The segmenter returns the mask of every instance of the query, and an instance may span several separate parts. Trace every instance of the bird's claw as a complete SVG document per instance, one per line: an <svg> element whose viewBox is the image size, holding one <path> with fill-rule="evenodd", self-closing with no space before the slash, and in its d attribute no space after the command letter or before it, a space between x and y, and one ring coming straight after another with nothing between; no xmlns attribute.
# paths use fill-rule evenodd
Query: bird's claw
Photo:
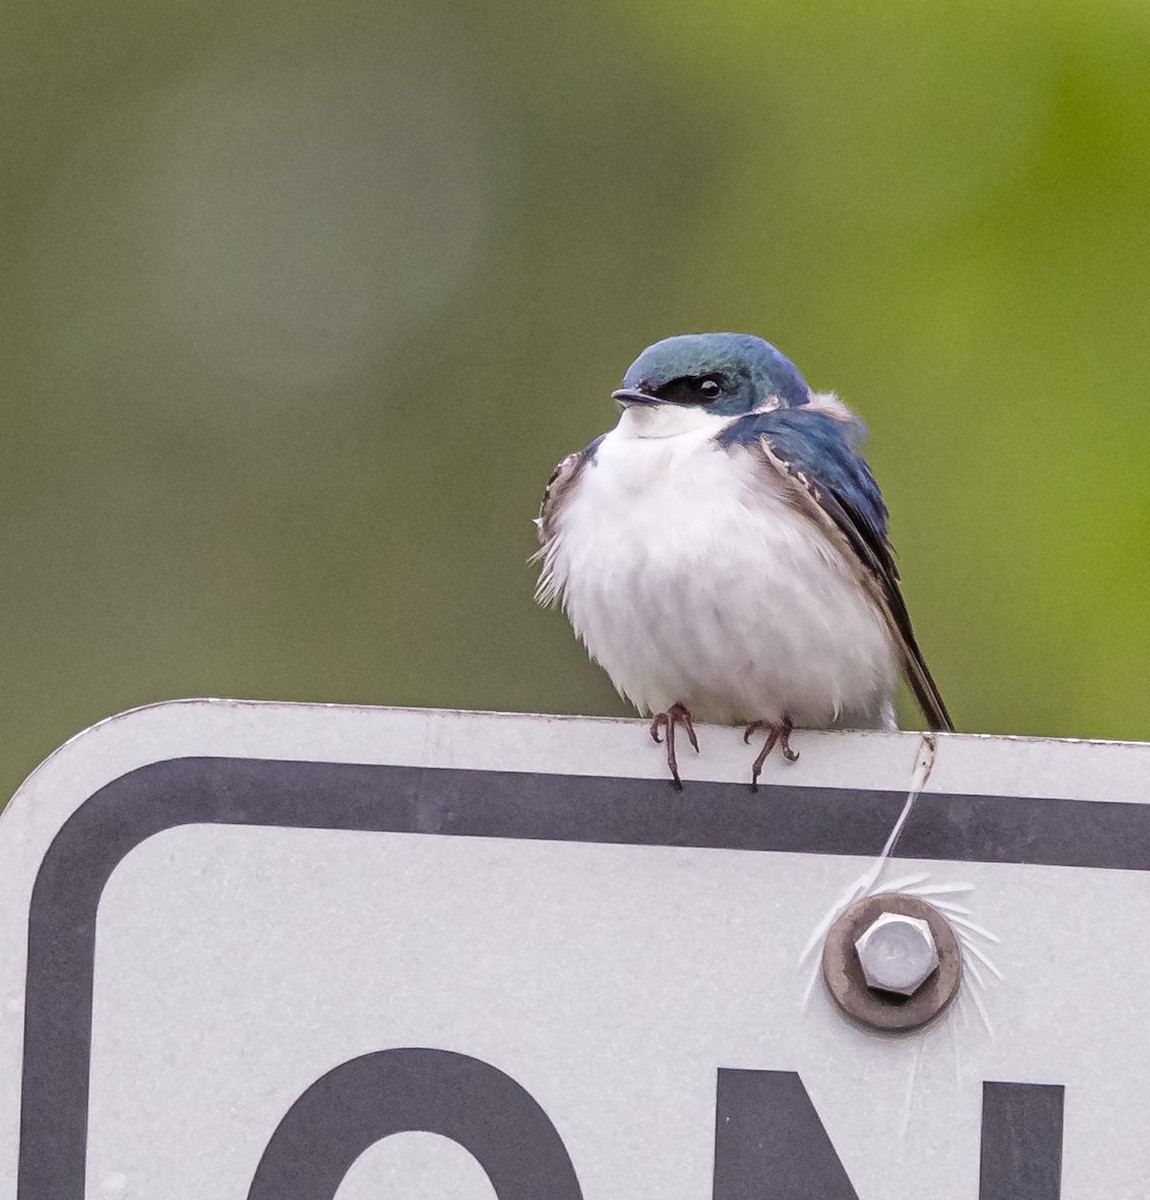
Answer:
<svg viewBox="0 0 1150 1200"><path fill-rule="evenodd" d="M759 729L764 728L768 729L768 735L762 749L752 764L752 791L758 791L758 781L766 759L777 743L786 761L794 763L800 754L791 747L789 738L793 728L791 720L785 715L781 722L757 721L750 723L744 731L744 743L749 744L750 737Z"/></svg>
<svg viewBox="0 0 1150 1200"><path fill-rule="evenodd" d="M663 744L664 738L659 735L664 732L667 751L667 762L672 778L673 786L679 791L684 787L678 771L675 747L675 730L678 725L684 729L691 745L698 752L699 746L690 711L682 702L676 702L665 711L655 714L651 722L649 732L656 744Z"/></svg>

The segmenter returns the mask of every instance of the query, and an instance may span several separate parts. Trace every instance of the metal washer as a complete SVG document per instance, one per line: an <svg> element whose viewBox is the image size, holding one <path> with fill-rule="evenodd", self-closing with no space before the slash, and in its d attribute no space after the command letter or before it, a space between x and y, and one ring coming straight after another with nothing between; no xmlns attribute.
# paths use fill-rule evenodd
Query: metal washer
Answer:
<svg viewBox="0 0 1150 1200"><path fill-rule="evenodd" d="M831 928L825 941L822 961L824 981L841 1010L858 1023L870 1029L889 1033L906 1032L926 1026L943 1012L956 995L961 979L961 949L953 929L938 910L919 898L899 893L883 893L859 900L843 912ZM926 920L935 940L939 961L939 967L912 996L904 997L878 991L867 986L855 947L856 942L866 928L884 911Z"/></svg>

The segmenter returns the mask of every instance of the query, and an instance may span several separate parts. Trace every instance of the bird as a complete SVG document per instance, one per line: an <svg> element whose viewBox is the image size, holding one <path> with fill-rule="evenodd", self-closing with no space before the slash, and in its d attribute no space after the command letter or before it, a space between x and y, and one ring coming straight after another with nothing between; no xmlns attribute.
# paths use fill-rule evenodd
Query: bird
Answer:
<svg viewBox="0 0 1150 1200"><path fill-rule="evenodd" d="M793 362L767 341L753 334L720 332L669 336L642 350L611 395L622 411L614 428L559 462L546 487L538 519L538 603L561 606L593 660L603 667L620 695L650 720L650 738L664 746L671 782L681 790L675 731L700 750L694 722L744 726L744 743L759 731L765 739L752 765L751 786L756 790L765 761L776 746L789 762L798 758L790 740L793 728L896 729L893 694L900 670L932 730L953 731L953 722L914 635L888 533L888 513L877 483L858 449L866 428L835 392L814 392Z"/></svg>

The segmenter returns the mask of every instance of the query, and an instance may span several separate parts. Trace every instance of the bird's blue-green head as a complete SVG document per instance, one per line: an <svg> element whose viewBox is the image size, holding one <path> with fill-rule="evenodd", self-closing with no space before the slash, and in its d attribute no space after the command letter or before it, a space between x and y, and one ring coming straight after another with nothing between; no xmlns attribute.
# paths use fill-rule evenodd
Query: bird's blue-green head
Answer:
<svg viewBox="0 0 1150 1200"><path fill-rule="evenodd" d="M612 394L623 405L694 405L724 416L744 414L764 405L770 397L777 397L779 407L795 407L808 403L810 392L805 380L793 363L766 341L754 335L735 333L703 333L669 337L647 347L625 372L623 387Z"/></svg>

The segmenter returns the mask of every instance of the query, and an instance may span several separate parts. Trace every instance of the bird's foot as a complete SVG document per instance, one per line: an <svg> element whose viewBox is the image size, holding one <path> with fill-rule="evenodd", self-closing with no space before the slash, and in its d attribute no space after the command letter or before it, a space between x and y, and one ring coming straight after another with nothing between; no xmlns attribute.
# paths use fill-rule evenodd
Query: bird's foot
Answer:
<svg viewBox="0 0 1150 1200"><path fill-rule="evenodd" d="M752 768L752 791L757 791L759 778L766 759L774 748L778 744L785 759L789 762L797 761L799 754L790 745L789 739L793 726L789 717L784 716L780 722L756 721L749 724L744 733L744 743L748 744L751 737L758 729L768 729L768 735L762 749L754 761Z"/></svg>
<svg viewBox="0 0 1150 1200"><path fill-rule="evenodd" d="M678 771L675 747L675 730L678 725L684 729L693 748L698 752L699 748L693 725L693 719L690 710L681 702L677 701L664 712L655 714L650 725L650 735L657 744L662 744L665 739L659 735L665 731L667 764L670 771L675 789L682 790L683 785Z"/></svg>

